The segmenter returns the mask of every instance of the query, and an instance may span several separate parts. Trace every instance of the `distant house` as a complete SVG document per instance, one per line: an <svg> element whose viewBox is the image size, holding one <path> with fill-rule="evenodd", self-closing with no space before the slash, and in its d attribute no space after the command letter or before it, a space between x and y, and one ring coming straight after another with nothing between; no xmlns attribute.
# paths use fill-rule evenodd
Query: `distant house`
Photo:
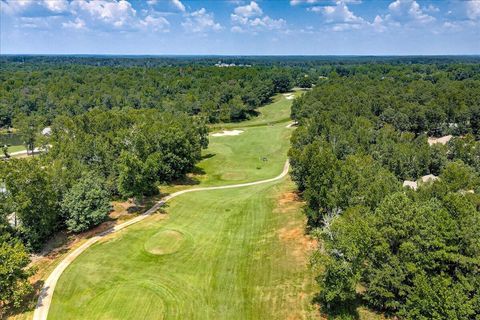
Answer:
<svg viewBox="0 0 480 320"><path fill-rule="evenodd" d="M414 181L405 180L403 183L403 187L408 187L414 190L416 190L418 186L417 187L417 183L418 182Z"/></svg>
<svg viewBox="0 0 480 320"><path fill-rule="evenodd" d="M247 64L238 64L238 65L234 63L227 64L229 63L224 63L221 61L217 61L219 62L214 65L217 67L247 67L251 67L251 65Z"/></svg>
<svg viewBox="0 0 480 320"><path fill-rule="evenodd" d="M452 135L448 135L439 138L429 137L428 139L428 143L431 147L431 145L439 143L443 145L447 144L453 137Z"/></svg>
<svg viewBox="0 0 480 320"><path fill-rule="evenodd" d="M420 179L422 183L426 183L431 181L432 182L438 179L438 177L432 174L427 175L423 176Z"/></svg>
<svg viewBox="0 0 480 320"><path fill-rule="evenodd" d="M51 134L51 128L49 127L45 127L41 132L42 135L45 136L50 136Z"/></svg>
<svg viewBox="0 0 480 320"><path fill-rule="evenodd" d="M423 184L431 182L433 182L439 179L438 177L432 174L430 174L428 175L422 176L421 178L416 181L405 180L403 183L403 187L408 187L414 190L417 190L419 184Z"/></svg>
<svg viewBox="0 0 480 320"><path fill-rule="evenodd" d="M17 216L15 212L14 212L7 216L7 220L9 224L12 228L17 228L20 224L20 220Z"/></svg>

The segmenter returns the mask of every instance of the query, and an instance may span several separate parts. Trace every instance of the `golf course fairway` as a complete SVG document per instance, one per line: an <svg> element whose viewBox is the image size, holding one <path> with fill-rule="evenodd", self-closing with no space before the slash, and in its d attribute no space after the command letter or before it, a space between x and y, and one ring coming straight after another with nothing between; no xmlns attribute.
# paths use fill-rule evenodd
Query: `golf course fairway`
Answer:
<svg viewBox="0 0 480 320"><path fill-rule="evenodd" d="M312 272L308 267L308 252L314 245L304 234L304 217L301 211L301 203L295 201L294 186L287 176L280 180L252 186L218 190L207 190L184 194L171 200L161 209L165 212L150 216L129 227L105 237L85 251L68 266L57 283L48 315L49 319L314 319L316 311L311 301L316 290ZM198 177L195 187L235 184L272 178L280 174L285 162L292 128L287 128L283 121L272 125L242 127L242 123L236 124L243 132L236 136L210 137L210 146L198 167L202 172ZM275 102L285 108L286 103L281 95Z"/></svg>

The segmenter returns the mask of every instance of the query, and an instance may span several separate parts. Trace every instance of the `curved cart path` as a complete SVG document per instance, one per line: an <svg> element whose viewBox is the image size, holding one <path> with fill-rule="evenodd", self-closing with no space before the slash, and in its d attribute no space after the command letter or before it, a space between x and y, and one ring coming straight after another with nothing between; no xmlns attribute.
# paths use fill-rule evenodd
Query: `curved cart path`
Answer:
<svg viewBox="0 0 480 320"><path fill-rule="evenodd" d="M180 195L191 192L236 188L237 188L263 184L279 180L283 178L287 175L289 168L289 161L287 159L280 175L273 178L251 182L238 184L218 186L193 188L176 192L169 195L163 198L147 211L139 216L109 229L89 239L79 247L74 250L60 262L47 279L44 284L40 293L34 312L33 319L36 320L46 320L48 315L49 308L51 304L54 290L58 280L63 272L70 264L74 260L89 247L107 235L114 233L123 229L144 219L155 212L164 204L171 199Z"/></svg>

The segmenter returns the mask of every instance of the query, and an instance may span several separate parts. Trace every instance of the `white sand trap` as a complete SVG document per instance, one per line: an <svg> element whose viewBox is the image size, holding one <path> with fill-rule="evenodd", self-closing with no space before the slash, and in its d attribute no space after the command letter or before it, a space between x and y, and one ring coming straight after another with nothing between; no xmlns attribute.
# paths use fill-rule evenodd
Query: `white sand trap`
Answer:
<svg viewBox="0 0 480 320"><path fill-rule="evenodd" d="M235 136L240 134L244 132L243 130L224 130L223 132L215 133L214 133L211 135L217 137L226 136Z"/></svg>
<svg viewBox="0 0 480 320"><path fill-rule="evenodd" d="M283 95L287 100L291 100L294 99L294 94L288 93L290 94L283 94Z"/></svg>

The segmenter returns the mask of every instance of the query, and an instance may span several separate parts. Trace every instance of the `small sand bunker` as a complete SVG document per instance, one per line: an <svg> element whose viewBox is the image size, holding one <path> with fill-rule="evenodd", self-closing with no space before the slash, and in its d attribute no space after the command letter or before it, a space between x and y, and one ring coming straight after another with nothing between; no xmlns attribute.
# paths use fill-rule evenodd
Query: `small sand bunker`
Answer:
<svg viewBox="0 0 480 320"><path fill-rule="evenodd" d="M145 250L153 254L157 255L161 255L170 254L178 251L185 241L184 235L181 232L173 230L164 230L157 233L145 242L144 246Z"/></svg>
<svg viewBox="0 0 480 320"><path fill-rule="evenodd" d="M294 99L294 94L292 93L286 93L288 94L283 94L284 97L288 100L290 100Z"/></svg>
<svg viewBox="0 0 480 320"><path fill-rule="evenodd" d="M224 130L223 132L215 133L214 133L211 135L217 137L226 136L235 136L240 134L244 132L245 131L239 130Z"/></svg>

